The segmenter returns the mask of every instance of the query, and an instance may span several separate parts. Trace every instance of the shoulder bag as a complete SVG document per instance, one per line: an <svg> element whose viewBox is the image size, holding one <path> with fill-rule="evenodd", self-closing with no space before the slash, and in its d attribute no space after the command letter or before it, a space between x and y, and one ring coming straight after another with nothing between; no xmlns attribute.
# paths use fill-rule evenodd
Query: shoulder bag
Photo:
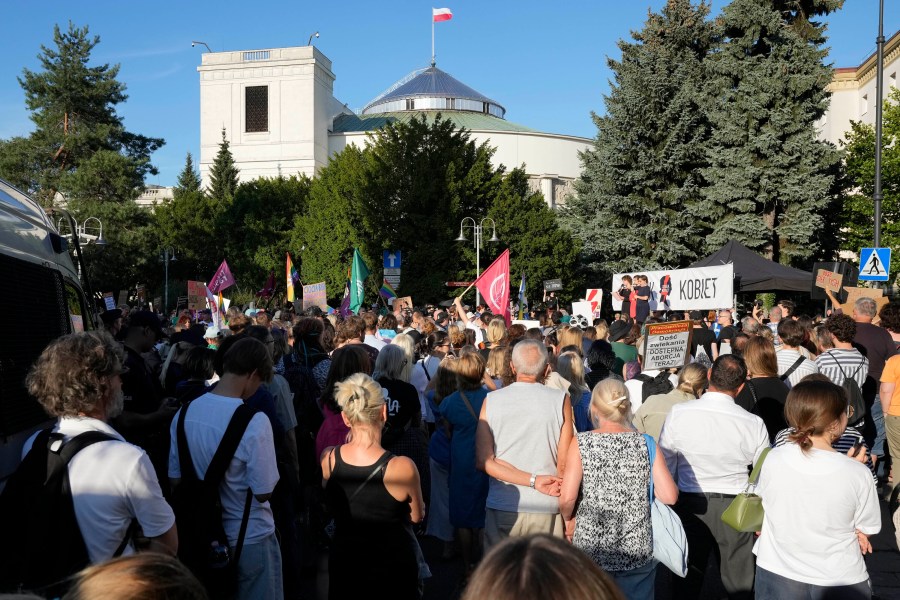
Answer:
<svg viewBox="0 0 900 600"><path fill-rule="evenodd" d="M647 444L650 466L650 508L652 529L653 551L653 558L662 563L672 572L682 578L686 577L688 570L688 544L685 532L680 519L672 508L656 499L654 495L653 468L656 452L656 443L653 437L647 434L643 434Z"/></svg>
<svg viewBox="0 0 900 600"><path fill-rule="evenodd" d="M761 497L749 491L751 486L755 487L758 481L761 467L771 448L765 448L761 454L749 477L747 485L744 491L737 495L721 516L722 521L739 532L755 532L760 531L763 523L764 511Z"/></svg>

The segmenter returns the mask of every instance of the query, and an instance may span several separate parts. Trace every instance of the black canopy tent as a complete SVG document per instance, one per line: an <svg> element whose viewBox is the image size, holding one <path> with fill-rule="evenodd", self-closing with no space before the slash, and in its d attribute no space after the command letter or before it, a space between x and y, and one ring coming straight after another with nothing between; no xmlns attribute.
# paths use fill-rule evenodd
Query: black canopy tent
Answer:
<svg viewBox="0 0 900 600"><path fill-rule="evenodd" d="M766 259L735 240L731 240L720 249L711 255L690 265L691 268L713 266L731 263L734 264L735 292L757 292L778 290L783 291L810 292L814 278L812 273L783 265Z"/></svg>

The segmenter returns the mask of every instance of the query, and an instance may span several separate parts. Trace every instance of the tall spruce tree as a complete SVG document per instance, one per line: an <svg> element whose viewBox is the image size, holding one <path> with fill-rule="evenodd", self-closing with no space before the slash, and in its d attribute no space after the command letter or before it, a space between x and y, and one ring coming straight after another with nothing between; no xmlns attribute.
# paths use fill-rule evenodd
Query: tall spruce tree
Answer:
<svg viewBox="0 0 900 600"><path fill-rule="evenodd" d="M186 156L186 162L184 167L178 177L174 190L174 194L198 192L201 191L201 180L193 161L192 155L189 151Z"/></svg>
<svg viewBox="0 0 900 600"><path fill-rule="evenodd" d="M582 154L583 174L576 184L576 193L560 214L560 219L583 244L583 263L593 277L605 279L612 273L657 266L680 267L696 258L702 231L699 224L703 213L699 198L709 126L698 103L704 75L702 64L711 46L713 29L707 18L710 7L705 0L694 6L689 0L669 0L658 14L649 14L643 29L632 34L634 42L620 41L621 60L607 59L614 76L609 95L605 97L606 115L592 115L598 131L592 148Z"/></svg>
<svg viewBox="0 0 900 600"><path fill-rule="evenodd" d="M837 227L828 220L836 217L840 156L834 145L816 139L815 123L826 111L829 99L825 89L833 73L823 62L826 55L824 25L813 19L840 7L842 0L733 0L723 11L720 21L721 44L705 63L709 76L705 105L713 131L707 154L709 166L702 172L709 185L702 189L710 231L703 250L714 251L733 238L777 261L802 265L831 253L836 244Z"/></svg>
<svg viewBox="0 0 900 600"><path fill-rule="evenodd" d="M24 70L20 81L35 129L30 135L0 141L0 174L34 196L47 207L59 191L71 200L122 202L136 198L143 188L144 176L158 173L150 161L150 154L164 144L163 139L146 137L127 131L115 108L127 99L124 84L117 80L119 66L106 64L91 66L91 53L100 41L98 36L90 36L87 27L79 28L70 22L65 32L55 25L53 37L54 47L41 46L39 71Z"/></svg>
<svg viewBox="0 0 900 600"><path fill-rule="evenodd" d="M230 150L230 144L226 137L226 131L223 126L222 133L222 139L219 149L209 173L210 181L208 194L214 201L230 203L233 199L239 183L239 170L236 166Z"/></svg>

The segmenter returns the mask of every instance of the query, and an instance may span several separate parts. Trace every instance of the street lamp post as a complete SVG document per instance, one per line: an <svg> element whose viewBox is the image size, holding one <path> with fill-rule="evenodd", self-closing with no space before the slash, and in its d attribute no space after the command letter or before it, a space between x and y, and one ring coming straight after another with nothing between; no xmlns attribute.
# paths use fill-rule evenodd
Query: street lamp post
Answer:
<svg viewBox="0 0 900 600"><path fill-rule="evenodd" d="M76 248L76 263L79 279L87 279L86 266L83 268L84 261L81 252L81 244L92 244L100 248L105 247L108 243L103 236L103 223L98 217L88 217L80 224L73 218L69 214L60 218L57 223L57 231L61 231L65 222L70 230L70 235Z"/></svg>
<svg viewBox="0 0 900 600"><path fill-rule="evenodd" d="M169 267L169 262L176 261L175 250L171 246L167 246L162 249L162 255L159 259L164 262L165 279L164 282L164 313L168 319L169 277L168 275Z"/></svg>
<svg viewBox="0 0 900 600"><path fill-rule="evenodd" d="M492 229L492 237L488 241L493 244L500 241L496 234L496 224L492 218L483 218L480 223L475 221L472 217L464 217L460 224L460 232L459 237L454 240L458 242L464 242L469 240L465 236L465 228L472 228L474 236L474 243L476 251L476 280L480 275L480 252L482 245L482 236L485 223L489 221ZM480 294L476 287L476 305L480 304Z"/></svg>
<svg viewBox="0 0 900 600"><path fill-rule="evenodd" d="M882 166L882 120L884 60L884 46L885 40L883 32L883 18L884 0L879 1L879 14L878 35L876 39L877 48L876 69L876 94L875 145L875 173L873 197L874 211L874 245L877 249L881 243L882 200L883 199L881 174Z"/></svg>

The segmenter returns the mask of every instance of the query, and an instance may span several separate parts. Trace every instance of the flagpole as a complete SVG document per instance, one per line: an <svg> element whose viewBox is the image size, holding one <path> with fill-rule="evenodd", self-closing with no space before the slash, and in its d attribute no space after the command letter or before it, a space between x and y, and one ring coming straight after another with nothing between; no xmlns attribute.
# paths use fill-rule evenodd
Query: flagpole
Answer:
<svg viewBox="0 0 900 600"><path fill-rule="evenodd" d="M434 29L434 9L432 6L432 45L431 66L434 67L435 65L435 52Z"/></svg>

